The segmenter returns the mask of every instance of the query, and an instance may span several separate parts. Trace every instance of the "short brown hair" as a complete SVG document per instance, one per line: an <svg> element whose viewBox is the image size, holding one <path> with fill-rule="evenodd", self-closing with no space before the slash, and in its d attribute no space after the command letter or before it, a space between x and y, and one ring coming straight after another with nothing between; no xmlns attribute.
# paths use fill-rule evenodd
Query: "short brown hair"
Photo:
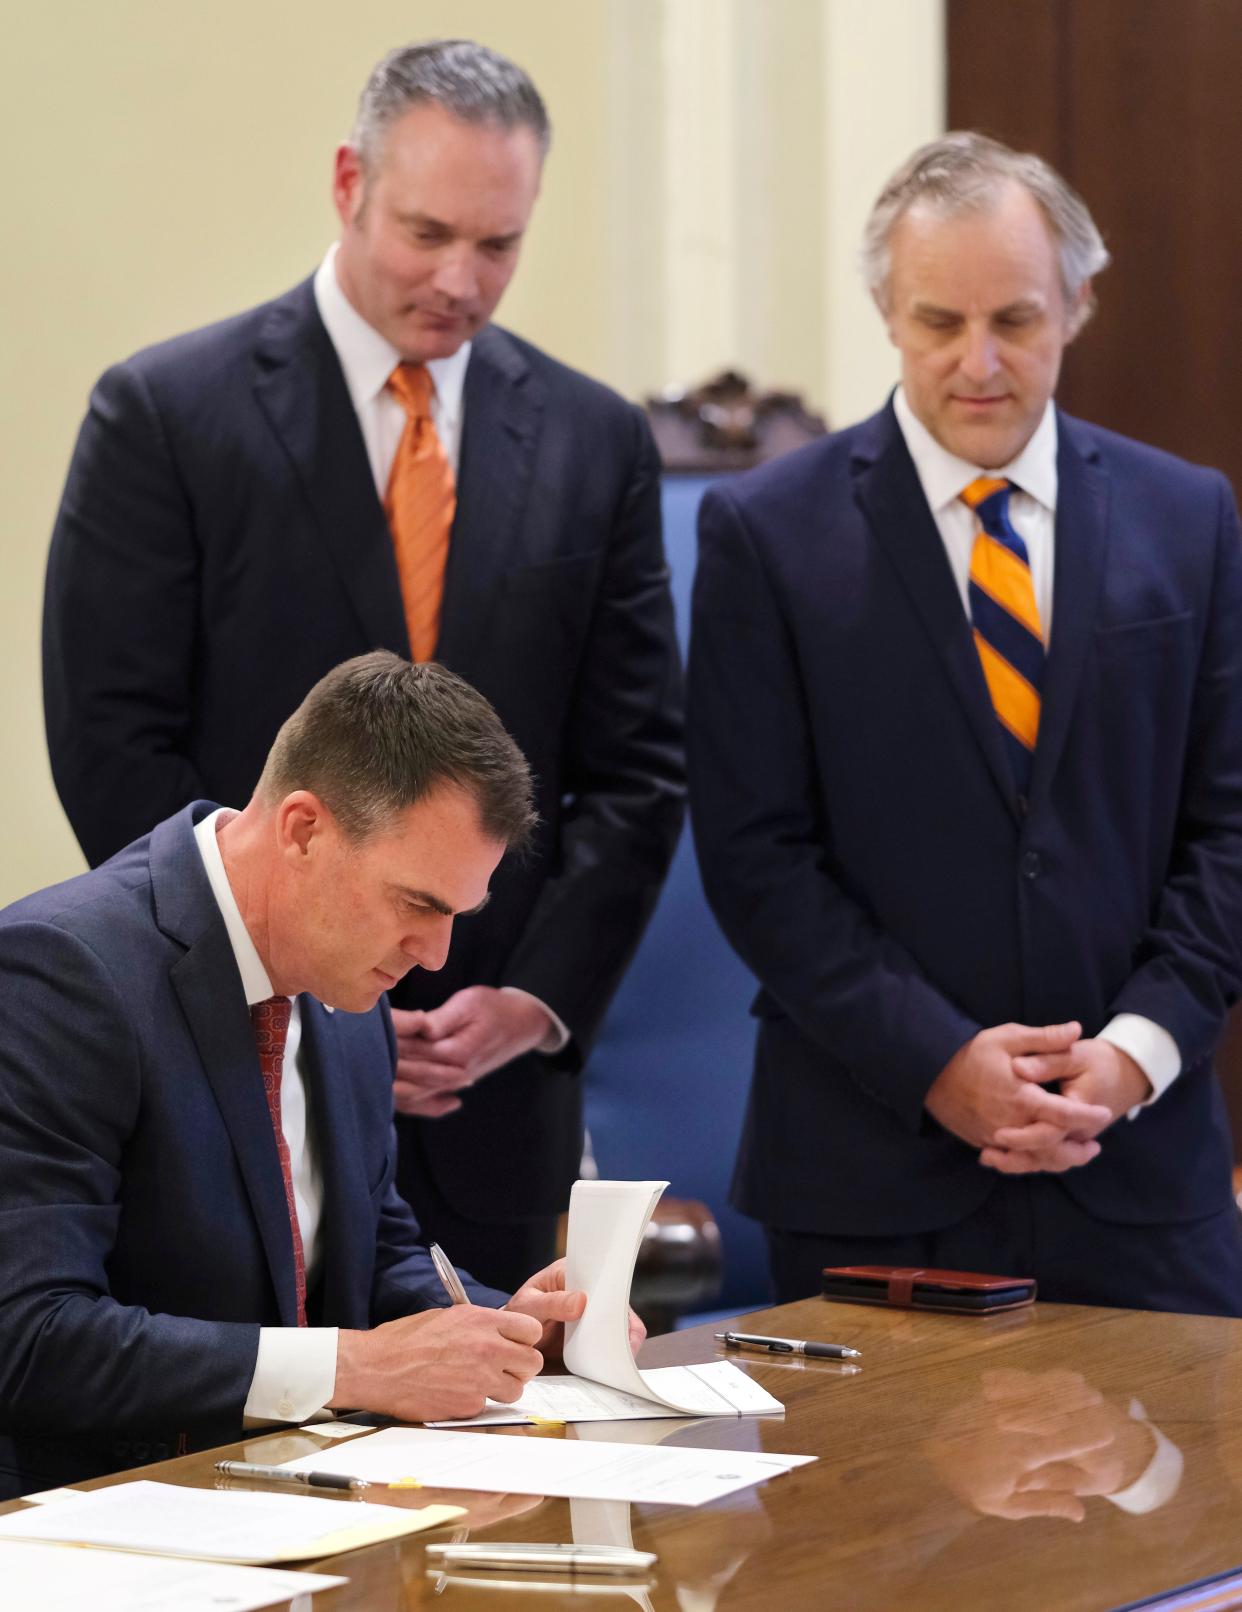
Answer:
<svg viewBox="0 0 1242 1612"><path fill-rule="evenodd" d="M271 803L296 790L307 789L323 801L348 835L357 841L386 826L394 816L443 784L459 787L475 798L483 831L512 850L526 847L535 823L530 770L522 753L487 700L460 677L435 663L413 664L388 651L374 651L339 664L316 684L276 735L255 793Z"/></svg>

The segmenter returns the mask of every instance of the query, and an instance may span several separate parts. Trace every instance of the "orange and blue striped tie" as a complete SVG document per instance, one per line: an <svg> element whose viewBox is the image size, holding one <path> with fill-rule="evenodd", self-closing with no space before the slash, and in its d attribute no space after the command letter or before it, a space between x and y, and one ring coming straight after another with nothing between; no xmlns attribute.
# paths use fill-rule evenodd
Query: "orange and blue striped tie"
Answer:
<svg viewBox="0 0 1242 1612"><path fill-rule="evenodd" d="M969 578L969 596L974 638L997 718L1000 722L1020 792L1027 793L1039 726L1045 645L1031 576L1027 548L1009 519L1010 483L1002 478L978 477L959 496L972 509L980 526L973 548Z"/></svg>

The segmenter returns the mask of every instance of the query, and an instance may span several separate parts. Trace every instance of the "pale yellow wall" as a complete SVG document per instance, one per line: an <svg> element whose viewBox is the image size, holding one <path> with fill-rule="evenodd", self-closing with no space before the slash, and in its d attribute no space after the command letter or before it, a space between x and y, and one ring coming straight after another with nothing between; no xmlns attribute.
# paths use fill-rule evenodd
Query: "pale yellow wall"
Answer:
<svg viewBox="0 0 1242 1612"><path fill-rule="evenodd" d="M72 443L92 382L104 366L144 344L240 309L288 287L311 269L334 231L327 187L333 143L347 131L358 88L373 60L394 42L449 33L476 37L513 56L534 74L557 130L540 206L503 319L554 353L634 394L686 376L679 363L690 352L714 363L748 360L767 383L796 383L819 405L836 392L831 316L815 289L832 282L828 182L843 167L822 94L833 75L875 87L858 99L849 145L866 150L868 121L915 97L924 122L936 119L941 65L926 41L939 33L939 0L436 0L324 5L321 0L46 0L9 11L0 76L0 126L9 163L0 283L0 417L6 470L0 481L0 653L5 802L0 843L0 904L82 867L50 783L42 735L37 626L47 541ZM711 57L713 12L727 10L731 58L696 86L717 141L698 156L703 183L722 161L736 164L737 181L719 185L729 252L755 252L754 259L726 262L710 328L693 327L684 253L703 244L679 240L669 202L700 184L684 157L681 80L670 72L670 47ZM852 59L851 29L875 9L908 8L914 26L889 29L880 57ZM859 367L851 353L851 394L880 396L887 372ZM667 307L690 303L681 323L670 331Z"/></svg>

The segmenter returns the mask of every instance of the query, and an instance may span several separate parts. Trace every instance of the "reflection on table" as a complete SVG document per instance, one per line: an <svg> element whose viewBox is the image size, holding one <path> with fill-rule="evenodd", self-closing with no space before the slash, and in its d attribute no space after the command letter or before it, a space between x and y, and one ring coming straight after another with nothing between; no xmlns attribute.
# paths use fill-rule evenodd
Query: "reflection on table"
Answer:
<svg viewBox="0 0 1242 1612"><path fill-rule="evenodd" d="M993 1609L1018 1612L1105 1612L1242 1569L1242 1322L1057 1306L978 1319L806 1301L748 1319L748 1329L849 1344L862 1350L861 1370L847 1374L835 1363L733 1357L786 1405L786 1416L497 1429L487 1437L601 1439L815 1454L816 1462L721 1502L695 1509L421 1489L366 1494L403 1507L443 1500L466 1507L456 1526L336 1558L324 1568L349 1573L350 1584L316 1598L315 1612L406 1612L413 1608L581 1607L586 1599L619 1612L787 1612ZM632 1544L659 1557L652 1573L621 1583L498 1580L495 1574L428 1573L424 1543L455 1538ZM313 1431L251 1434L243 1444L146 1468L143 1477L211 1486L216 1456L275 1462L329 1448ZM708 1328L651 1340L641 1359L652 1366L721 1357Z"/></svg>

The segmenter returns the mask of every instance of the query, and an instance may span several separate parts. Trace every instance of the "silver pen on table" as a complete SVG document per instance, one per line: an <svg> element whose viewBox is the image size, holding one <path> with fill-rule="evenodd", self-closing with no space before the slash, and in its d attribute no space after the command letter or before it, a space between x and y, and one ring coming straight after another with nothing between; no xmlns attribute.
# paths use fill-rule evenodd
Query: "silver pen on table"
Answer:
<svg viewBox="0 0 1242 1612"><path fill-rule="evenodd" d="M296 1484L306 1487L343 1490L360 1490L369 1487L367 1480L326 1472L291 1470L279 1466L256 1464L242 1461L224 1460L215 1463L215 1470L226 1476L247 1479L258 1479Z"/></svg>
<svg viewBox="0 0 1242 1612"><path fill-rule="evenodd" d="M469 1305L471 1301L464 1288L453 1265L438 1244L430 1243L428 1248L435 1270L453 1305Z"/></svg>
<svg viewBox="0 0 1242 1612"><path fill-rule="evenodd" d="M657 1560L656 1554L619 1546L576 1544L549 1544L493 1541L487 1542L429 1544L425 1547L428 1561L435 1568L450 1569L454 1567L509 1570L555 1570L569 1573L632 1573L649 1569Z"/></svg>
<svg viewBox="0 0 1242 1612"><path fill-rule="evenodd" d="M861 1351L846 1346L803 1340L733 1332L715 1334L716 1338L728 1347L750 1348L771 1354L789 1354L809 1357L842 1360L855 1360L861 1358Z"/></svg>

